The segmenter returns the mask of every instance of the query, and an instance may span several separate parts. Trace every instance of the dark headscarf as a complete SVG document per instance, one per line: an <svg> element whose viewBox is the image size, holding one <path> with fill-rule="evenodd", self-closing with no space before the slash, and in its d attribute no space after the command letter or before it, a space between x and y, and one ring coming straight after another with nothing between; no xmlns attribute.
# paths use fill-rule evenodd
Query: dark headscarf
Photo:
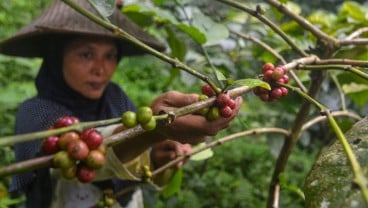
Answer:
<svg viewBox="0 0 368 208"><path fill-rule="evenodd" d="M62 70L62 58L63 48L66 44L60 41L49 47L54 47L49 54L45 55L44 59L35 82L38 94L35 98L29 99L22 104L19 109L16 118L15 134L21 134L44 130L48 129L57 119L63 116L75 116L82 121L88 121L99 120L118 117L124 112L130 110L135 111L135 106L120 87L113 83L109 83L102 97L99 99L94 100L86 98L73 90L67 85L63 77ZM20 174L13 177L10 192L25 192L27 196L27 207L45 208L50 206L52 195L51 189L53 185L48 168L46 168ZM21 161L40 156L40 146L42 139L18 144L14 146L16 161ZM114 179L94 183L102 189L109 187L119 191L117 189L131 184L133 182ZM122 196L117 200L124 206L130 199L132 193Z"/></svg>

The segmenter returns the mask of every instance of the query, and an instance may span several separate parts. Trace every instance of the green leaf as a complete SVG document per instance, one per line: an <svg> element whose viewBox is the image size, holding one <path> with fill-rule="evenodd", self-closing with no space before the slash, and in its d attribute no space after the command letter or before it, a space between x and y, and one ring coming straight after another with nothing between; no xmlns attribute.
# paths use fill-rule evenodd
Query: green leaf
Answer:
<svg viewBox="0 0 368 208"><path fill-rule="evenodd" d="M205 35L206 39L205 46L209 46L217 44L222 40L228 37L229 36L229 32L227 28L222 24L217 23L215 22L210 18L206 16L201 12L198 10L193 13L194 18L193 21L193 26L197 28L199 30Z"/></svg>
<svg viewBox="0 0 368 208"><path fill-rule="evenodd" d="M234 84L242 86L247 86L251 88L257 87L261 87L266 89L269 90L271 89L270 85L266 82L263 81L259 79L239 79L241 80L236 80L234 83Z"/></svg>
<svg viewBox="0 0 368 208"><path fill-rule="evenodd" d="M89 0L89 1L98 11L102 16L106 18L110 16L114 12L115 8L115 0Z"/></svg>
<svg viewBox="0 0 368 208"><path fill-rule="evenodd" d="M227 79L223 73L218 70L215 70L216 76L217 79L221 81L223 81L227 80Z"/></svg>
<svg viewBox="0 0 368 208"><path fill-rule="evenodd" d="M366 84L359 84L354 82L352 83L346 84L342 86L343 91L348 94L349 93L355 93L364 91L368 90L368 85Z"/></svg>
<svg viewBox="0 0 368 208"><path fill-rule="evenodd" d="M182 179L183 171L182 169L178 169L173 176L171 180L165 187L162 192L163 197L167 198L179 191L182 183Z"/></svg>
<svg viewBox="0 0 368 208"><path fill-rule="evenodd" d="M356 103L360 108L363 108L366 104L368 101L368 85L366 84L360 84L353 82L351 83L342 85L343 92L347 94L347 96L351 98L355 104Z"/></svg>
<svg viewBox="0 0 368 208"><path fill-rule="evenodd" d="M171 54L172 56L177 58L182 61L183 61L185 56L187 52L187 48L185 43L180 39L178 38L176 34L170 27L166 27L166 31L168 35L168 43L171 49Z"/></svg>
<svg viewBox="0 0 368 208"><path fill-rule="evenodd" d="M184 24L178 24L177 27L181 30L187 34L195 41L200 44L204 44L206 41L207 40L205 34L203 34L200 30L195 27Z"/></svg>
<svg viewBox="0 0 368 208"><path fill-rule="evenodd" d="M213 152L211 148L207 149L191 156L190 159L190 160L197 161L204 160L209 158L213 156ZM201 148L207 145L205 143L201 143L197 145L192 148L193 151L197 151L196 150Z"/></svg>
<svg viewBox="0 0 368 208"><path fill-rule="evenodd" d="M366 21L366 16L364 10L363 12L361 8L362 6L360 4L352 1L346 1L348 2L344 2L341 12L346 13L348 16L349 17L357 21Z"/></svg>

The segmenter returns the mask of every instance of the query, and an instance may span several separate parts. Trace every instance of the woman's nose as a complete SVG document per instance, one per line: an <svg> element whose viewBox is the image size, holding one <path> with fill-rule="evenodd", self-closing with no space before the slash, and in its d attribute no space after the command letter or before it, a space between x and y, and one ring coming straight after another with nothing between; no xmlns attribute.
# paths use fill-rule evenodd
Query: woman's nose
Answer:
<svg viewBox="0 0 368 208"><path fill-rule="evenodd" d="M92 74L98 76L102 76L105 70L104 61L102 60L95 60L95 62L92 70Z"/></svg>

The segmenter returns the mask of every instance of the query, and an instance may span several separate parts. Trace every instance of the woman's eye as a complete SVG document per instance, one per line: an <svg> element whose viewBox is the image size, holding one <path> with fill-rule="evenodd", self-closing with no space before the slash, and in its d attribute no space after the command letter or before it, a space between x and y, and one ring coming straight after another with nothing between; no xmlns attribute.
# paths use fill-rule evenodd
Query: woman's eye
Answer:
<svg viewBox="0 0 368 208"><path fill-rule="evenodd" d="M89 59L91 59L93 57L93 53L92 53L88 51L89 52L83 52L80 54L82 58Z"/></svg>
<svg viewBox="0 0 368 208"><path fill-rule="evenodd" d="M117 54L115 53L110 53L106 55L106 58L110 60L117 60Z"/></svg>

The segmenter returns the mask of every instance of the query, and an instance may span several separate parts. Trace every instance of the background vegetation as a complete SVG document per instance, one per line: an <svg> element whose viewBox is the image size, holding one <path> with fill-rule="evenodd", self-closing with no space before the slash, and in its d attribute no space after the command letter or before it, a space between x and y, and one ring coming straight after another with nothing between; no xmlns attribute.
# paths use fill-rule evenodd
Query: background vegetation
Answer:
<svg viewBox="0 0 368 208"><path fill-rule="evenodd" d="M207 59L227 76L236 79L257 77L263 64L267 62L277 63L276 58L262 48L246 40L240 40L232 34L218 44L200 46L167 20L171 18L179 22L195 21L195 17L191 18L192 14L200 14L233 29L240 29L245 33L263 40L290 61L296 56L281 38L247 14L211 0L195 1L188 0L176 1L163 1L155 0L156 7L137 1L126 1L135 4L123 8L124 12L163 42L171 45L171 53L191 66L206 73L210 73L210 67ZM182 188L180 192L168 198L149 188L145 189L146 207L265 207L270 183L277 156L284 139L277 135L256 135L251 137L246 137L222 145L213 149L215 156L205 161L193 161L185 165ZM138 105L147 105L154 97L167 90L200 93L200 87L203 82L166 64L151 56L126 58L119 64L119 69L113 79L122 86ZM0 55L0 137L13 134L14 118L18 105L24 100L36 94L33 82L40 64L40 59L23 59ZM300 1L288 1L292 10L303 16L327 33L338 37L345 35L357 28L368 25L368 18L359 16L366 13L368 9L361 0L352 2L338 0L320 1ZM320 150L332 141L333 135L326 124L319 124L304 132L292 154L285 172L286 182L281 194L280 207L303 207L303 200L298 191L303 187L304 180ZM291 92L288 97L276 102L264 103L252 94L244 96L244 104L238 117L232 125L213 139L244 130L259 127L274 127L289 128L303 99ZM16 0L0 2L0 40L7 38L23 25L29 23L51 0ZM333 78L324 81L318 99L331 109L341 109L342 103L340 97L341 91L336 87L336 83L342 84L353 82L367 84L367 82L343 72L332 72L328 75ZM266 16L278 23L280 27L292 37L299 47L307 50L315 42L308 34L289 19L267 5L263 5L267 10ZM343 95L347 109L363 116L368 114L367 98L368 89ZM342 49L336 56L364 60L368 59L365 46ZM11 200L6 193L10 182L8 177L0 180L0 207L15 203L22 199ZM14 160L11 147L0 148L0 166L10 164ZM346 131L354 121L346 119L339 119L339 123ZM308 73L300 71L298 75L306 86L309 82ZM258 1L239 1L254 9ZM310 115L317 115L318 111L313 111Z"/></svg>

